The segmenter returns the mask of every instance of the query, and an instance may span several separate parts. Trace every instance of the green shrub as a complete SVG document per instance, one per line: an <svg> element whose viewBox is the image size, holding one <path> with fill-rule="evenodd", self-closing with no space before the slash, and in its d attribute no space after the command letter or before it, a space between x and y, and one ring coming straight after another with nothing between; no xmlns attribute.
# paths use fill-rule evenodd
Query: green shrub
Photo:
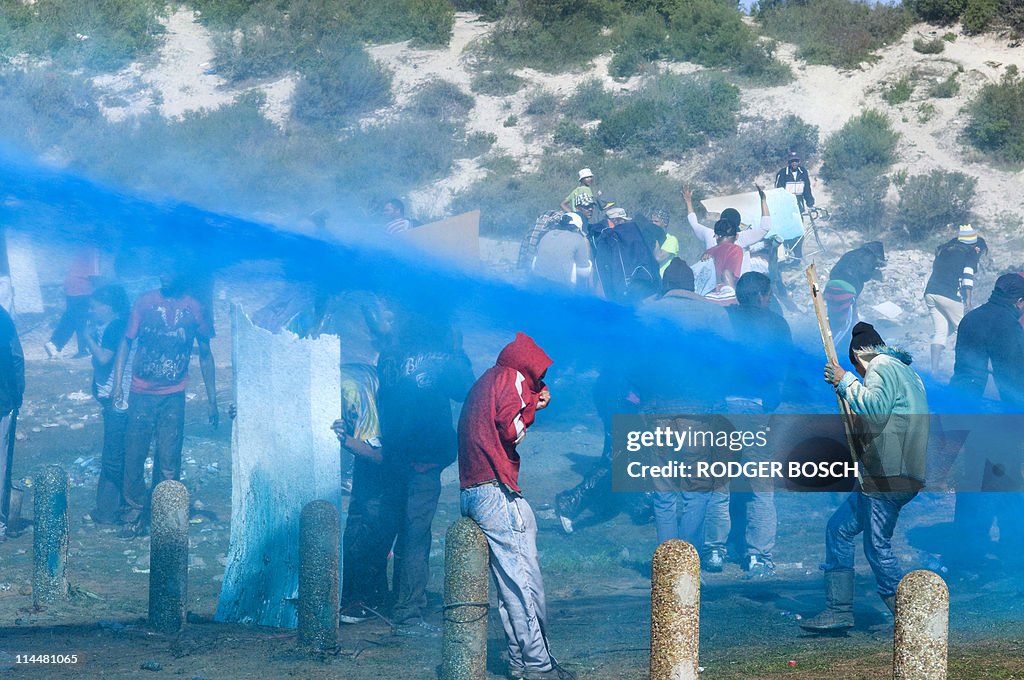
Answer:
<svg viewBox="0 0 1024 680"><path fill-rule="evenodd" d="M315 67L320 60L319 50L322 40L328 45L353 41L351 22L347 16L336 16L331 20L315 12L291 11L292 7L283 7L271 2L262 2L255 5L239 19L237 31L217 34L214 39L215 56L218 72L233 81L278 76L290 70L303 70Z"/></svg>
<svg viewBox="0 0 1024 680"><path fill-rule="evenodd" d="M518 125L518 117L514 114L510 114L503 122L503 127L507 128L514 127Z"/></svg>
<svg viewBox="0 0 1024 680"><path fill-rule="evenodd" d="M24 70L13 70L0 76L0 115L7 130L17 131L17 135L11 135L7 141L26 145L29 150L37 153L53 146L62 146L64 137L81 128L88 130L104 121L96 104L97 96L88 79L45 68L31 68Z"/></svg>
<svg viewBox="0 0 1024 680"><path fill-rule="evenodd" d="M615 106L615 95L604 88L600 80L596 78L590 78L579 84L574 92L569 98L565 107L567 115L575 119L588 121L602 119L611 113Z"/></svg>
<svg viewBox="0 0 1024 680"><path fill-rule="evenodd" d="M660 157L698 147L710 139L725 137L734 133L736 128L736 114L739 104L739 89L719 76L681 76L663 74L649 80L636 92L618 99L614 110L603 118L596 131L596 138L606 148L616 150L626 149L645 156Z"/></svg>
<svg viewBox="0 0 1024 680"><path fill-rule="evenodd" d="M961 18L964 31L968 34L979 34L987 30L995 21L999 13L999 5L998 0L967 0L967 4Z"/></svg>
<svg viewBox="0 0 1024 680"><path fill-rule="evenodd" d="M500 69L482 71L474 75L471 81L471 89L476 93L495 96L507 96L518 92L524 85L523 79L508 70Z"/></svg>
<svg viewBox="0 0 1024 680"><path fill-rule="evenodd" d="M464 118L475 105L475 99L454 83L439 79L435 79L418 86L409 107L411 111L420 116L445 120L452 120Z"/></svg>
<svg viewBox="0 0 1024 680"><path fill-rule="evenodd" d="M337 126L350 121L352 117L390 104L392 100L391 85L392 74L387 68L374 60L360 47L342 47L326 56L317 67L306 72L298 82L294 93L292 115L298 120L307 124Z"/></svg>
<svg viewBox="0 0 1024 680"><path fill-rule="evenodd" d="M793 78L792 70L789 65L778 61L775 57L776 43L772 41L760 41L745 44L740 46L737 56L738 64L733 68L734 72L753 81L756 85L765 86L772 86L784 84L790 82Z"/></svg>
<svg viewBox="0 0 1024 680"><path fill-rule="evenodd" d="M906 4L918 17L927 22L939 24L950 24L955 22L963 12L967 4L967 0L907 0Z"/></svg>
<svg viewBox="0 0 1024 680"><path fill-rule="evenodd" d="M1024 119L1024 83L1015 70L1008 69L1000 83L985 85L968 107L968 122L965 132L967 140L975 147L998 158L1014 162L1024 162L1024 129L1019 122Z"/></svg>
<svg viewBox="0 0 1024 680"><path fill-rule="evenodd" d="M466 135L459 153L459 157L466 158L474 158L482 156L491 150L497 140L497 136L493 133L478 131Z"/></svg>
<svg viewBox="0 0 1024 680"><path fill-rule="evenodd" d="M910 76L904 76L888 86L882 93L882 99L889 104L895 106L909 101L913 93L914 86Z"/></svg>
<svg viewBox="0 0 1024 680"><path fill-rule="evenodd" d="M883 173L896 159L895 153L900 134L894 131L889 120L884 114L874 110L868 110L857 116L852 118L839 130L829 136L825 142L821 175L826 180L841 179L850 174L862 171L878 174Z"/></svg>
<svg viewBox="0 0 1024 680"><path fill-rule="evenodd" d="M241 18L256 5L266 0L189 0L188 4L199 13L199 19L203 24L217 28L227 28L234 27Z"/></svg>
<svg viewBox="0 0 1024 680"><path fill-rule="evenodd" d="M589 133L584 129L578 125L567 119L561 119L554 129L553 140L556 144L578 148L582 148L588 143L589 137Z"/></svg>
<svg viewBox="0 0 1024 680"><path fill-rule="evenodd" d="M653 9L649 9L643 13L626 16L615 30L614 38L615 44L613 57L609 65L609 74L615 77L628 77L642 72L650 63L666 57L669 49L668 40L668 28L666 18Z"/></svg>
<svg viewBox="0 0 1024 680"><path fill-rule="evenodd" d="M937 111L936 107L930 102L922 102L917 109L917 119L919 123L923 124L933 119Z"/></svg>
<svg viewBox="0 0 1024 680"><path fill-rule="evenodd" d="M901 189L895 217L897 223L912 241L922 241L946 231L950 227L970 221L971 211L977 180L960 172L949 172L935 169L928 173L909 177Z"/></svg>
<svg viewBox="0 0 1024 680"><path fill-rule="evenodd" d="M344 5L351 14L356 33L365 40L373 42L392 42L409 39L432 45L448 45L454 24L454 7L451 0L373 0L362 2L351 2ZM326 2L328 7L339 4L334 0L314 0L318 2Z"/></svg>
<svg viewBox="0 0 1024 680"><path fill-rule="evenodd" d="M941 54L944 50L946 41L941 38L929 39L919 38L915 38L913 42L913 49L922 54Z"/></svg>
<svg viewBox="0 0 1024 680"><path fill-rule="evenodd" d="M865 234L877 233L886 222L886 208L884 200L888 190L889 180L885 175L878 174L868 167L848 174L843 178L830 183L829 187L832 193L833 220L839 227Z"/></svg>
<svg viewBox="0 0 1024 680"><path fill-rule="evenodd" d="M31 3L20 0L0 0L0 48L9 55L24 52L36 57L48 59L74 67L82 66L98 70L113 69L154 49L164 30L159 20L167 11L165 0L37 0Z"/></svg>
<svg viewBox="0 0 1024 680"><path fill-rule="evenodd" d="M645 71L649 64L660 59L691 61L709 66L722 66L734 69L740 74L765 84L778 84L791 78L790 68L774 59L774 43L760 43L756 33L744 23L735 5L721 0L665 0L639 13L627 16L615 31L615 53L609 65L609 74L615 77L626 77Z"/></svg>
<svg viewBox="0 0 1024 680"><path fill-rule="evenodd" d="M384 125L361 130L341 142L339 150L338 166L345 168L347 172L338 176L339 188L347 193L354 190L370 204L387 200L390 196L401 195L412 187L441 178L451 172L460 131L458 127L441 121L427 120L399 120Z"/></svg>
<svg viewBox="0 0 1024 680"><path fill-rule="evenodd" d="M960 86L957 80L957 74L954 72L944 80L936 82L929 90L930 96L936 98L951 98L957 95L960 90Z"/></svg>
<svg viewBox="0 0 1024 680"><path fill-rule="evenodd" d="M466 12L474 12L480 15L482 19L489 21L493 21L499 18L504 10L507 4L506 0L455 0L454 6L457 11Z"/></svg>
<svg viewBox="0 0 1024 680"><path fill-rule="evenodd" d="M531 98L525 110L525 114L533 116L543 116L550 115L556 112L559 104L559 100L558 96L551 92L541 91Z"/></svg>
<svg viewBox="0 0 1024 680"><path fill-rule="evenodd" d="M732 188L749 187L757 176L766 173L773 173L785 165L787 153L796 151L805 160L813 156L817 150L819 131L817 127L806 122L794 115L788 115L780 120L770 120L756 119L744 124L736 136L723 139L703 174L704 179L719 186Z"/></svg>
<svg viewBox="0 0 1024 680"><path fill-rule="evenodd" d="M903 8L879 4L872 6L850 0L808 0L797 2L781 0L768 0L760 4L756 15L767 35L798 45L798 56L811 63L832 65L842 68L853 68L864 62L875 59L875 51L898 40L912 23L912 14Z"/></svg>
<svg viewBox="0 0 1024 680"><path fill-rule="evenodd" d="M586 64L609 47L609 41L602 31L602 27L614 25L621 12L621 5L615 0L520 0L509 5L505 16L498 22L485 43L484 53L493 60L517 66L527 66L550 72L560 72Z"/></svg>
<svg viewBox="0 0 1024 680"><path fill-rule="evenodd" d="M611 60L609 61L608 70L609 75L615 78L627 78L641 73L650 65L651 61L645 58L640 50L630 46L626 46L616 50Z"/></svg>

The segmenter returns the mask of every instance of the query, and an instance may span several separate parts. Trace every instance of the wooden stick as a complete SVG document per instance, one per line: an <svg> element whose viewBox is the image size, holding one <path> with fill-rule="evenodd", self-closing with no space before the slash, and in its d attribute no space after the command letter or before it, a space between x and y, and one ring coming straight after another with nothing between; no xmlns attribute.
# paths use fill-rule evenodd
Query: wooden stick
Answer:
<svg viewBox="0 0 1024 680"><path fill-rule="evenodd" d="M826 356L829 363L839 364L825 304L820 287L815 265L811 264L806 270L807 279L810 287L811 295ZM837 391L836 396L844 426L851 457L856 465L859 459L859 449L853 431L853 414L848 403ZM858 466L857 478L859 483L863 483Z"/></svg>

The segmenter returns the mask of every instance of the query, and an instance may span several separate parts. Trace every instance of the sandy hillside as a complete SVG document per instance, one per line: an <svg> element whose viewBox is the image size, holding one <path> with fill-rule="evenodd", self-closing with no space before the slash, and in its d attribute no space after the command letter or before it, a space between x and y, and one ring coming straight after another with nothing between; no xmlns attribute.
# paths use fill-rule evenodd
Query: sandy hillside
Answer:
<svg viewBox="0 0 1024 680"><path fill-rule="evenodd" d="M744 116L776 118L792 113L819 127L823 139L864 108L877 108L887 113L902 136L897 167L915 174L935 168L956 169L978 177L978 212L987 226L1001 212L1024 214L1024 195L1017 191L1022 173L991 168L981 157L958 141L966 120L961 108L984 84L997 81L1010 63L1024 69L1024 51L1008 46L1005 40L990 36L974 37L959 35L938 55L922 55L911 49L915 37L934 38L939 32L924 23L913 27L899 43L881 51L877 62L849 71L806 64L795 57L795 46L783 44L777 53L793 66L796 81L776 88L746 88L741 96ZM214 69L213 38L191 11L179 10L166 19L166 38L156 57L93 81L105 93L104 110L110 119L122 119L156 106L163 115L176 118L189 111L216 108L230 102L243 92L259 88L266 96L265 115L280 125L287 124L294 77L233 88ZM531 98L544 91L567 97L584 79L599 78L610 91L635 89L641 78L615 80L606 73L610 55L605 55L580 72L552 75L525 68L516 72L527 84L519 93L506 97L475 95L476 105L467 118L468 130L495 134L495 148L516 158L527 170L537 161L551 139L533 129L524 112ZM475 48L492 26L469 13L457 13L451 44L441 49L415 49L406 42L370 47L371 55L388 66L395 74L395 103L391 110L374 114L377 120L397 114L420 85L435 79L449 80L469 93ZM410 196L414 211L426 217L444 214L453 195L483 174L475 160L462 160L451 176ZM894 107L881 100L885 86L912 73L916 87L910 102ZM961 93L953 99L933 99L926 94L930 85L960 69ZM684 180L692 169L670 161L662 169ZM693 72L700 67L686 63L664 65L674 72ZM513 114L519 119L515 127L502 125Z"/></svg>

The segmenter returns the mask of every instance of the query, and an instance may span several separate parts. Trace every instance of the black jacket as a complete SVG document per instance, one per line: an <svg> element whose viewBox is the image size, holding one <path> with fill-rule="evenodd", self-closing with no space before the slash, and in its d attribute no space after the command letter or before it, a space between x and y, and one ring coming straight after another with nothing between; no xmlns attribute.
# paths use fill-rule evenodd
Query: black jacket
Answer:
<svg viewBox="0 0 1024 680"><path fill-rule="evenodd" d="M994 380L1003 403L1011 408L1024 408L1024 331L1019 322L1019 314L1012 301L996 289L987 303L969 312L963 319L958 328L954 372L950 385L962 390L969 396L980 399L983 395L988 377L990 360Z"/></svg>
<svg viewBox="0 0 1024 680"><path fill-rule="evenodd" d="M845 281L855 289L857 295L859 295L867 281L876 278L881 279L880 267L885 263L884 249L881 242L873 241L843 255L832 268L829 279Z"/></svg>
<svg viewBox="0 0 1024 680"><path fill-rule="evenodd" d="M788 165L777 172L775 187L780 188L786 188L788 182L803 182L803 192L798 195L808 207L813 207L815 202L812 192L810 180L808 172L803 166L799 166L795 172L790 172Z"/></svg>
<svg viewBox="0 0 1024 680"><path fill-rule="evenodd" d="M7 311L0 307L0 415L5 415L21 407L25 385L24 355L14 323Z"/></svg>

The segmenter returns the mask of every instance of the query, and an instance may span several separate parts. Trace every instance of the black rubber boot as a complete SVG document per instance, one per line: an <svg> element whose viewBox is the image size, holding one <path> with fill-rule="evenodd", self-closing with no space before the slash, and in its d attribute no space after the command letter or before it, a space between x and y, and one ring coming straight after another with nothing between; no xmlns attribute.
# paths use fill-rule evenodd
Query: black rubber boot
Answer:
<svg viewBox="0 0 1024 680"><path fill-rule="evenodd" d="M815 632L825 632L846 630L854 626L853 612L854 582L854 572L850 570L825 572L826 609L815 617L803 621L799 626L804 629Z"/></svg>

